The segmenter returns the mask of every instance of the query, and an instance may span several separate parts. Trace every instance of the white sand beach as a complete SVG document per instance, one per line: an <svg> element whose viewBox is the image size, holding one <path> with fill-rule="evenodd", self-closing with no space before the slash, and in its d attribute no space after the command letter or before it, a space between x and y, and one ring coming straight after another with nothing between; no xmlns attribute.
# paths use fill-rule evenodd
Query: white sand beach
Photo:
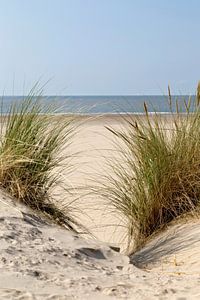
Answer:
<svg viewBox="0 0 200 300"><path fill-rule="evenodd" d="M81 152L74 158L75 168L70 178L65 178L66 182L71 184L80 198L73 204L81 210L74 215L79 216L80 220L91 232L96 238L86 235L81 236L75 233L66 230L52 223L39 214L11 198L4 192L0 192L0 235L1 239L0 248L0 299L67 299L91 300L124 299L180 299L200 299L200 293L200 254L199 250L200 242L200 223L198 219L181 220L173 224L167 229L148 242L145 247L130 257L113 250L112 245L125 249L126 243L126 229L119 217L110 213L107 205L97 195L84 190L80 191L80 186L86 186L90 188L92 184L98 183L101 176L106 169L106 157L119 154L113 152L113 147L109 137L110 133L103 127L107 125L119 128L119 116L107 116L83 121L78 134L71 149ZM57 200L62 196L57 189ZM73 197L66 200L72 202Z"/></svg>

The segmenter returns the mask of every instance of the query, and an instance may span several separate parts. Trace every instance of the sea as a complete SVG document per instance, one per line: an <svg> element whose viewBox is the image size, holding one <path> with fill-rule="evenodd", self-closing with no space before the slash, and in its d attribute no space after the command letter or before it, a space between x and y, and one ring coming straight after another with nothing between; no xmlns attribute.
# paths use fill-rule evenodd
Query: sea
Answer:
<svg viewBox="0 0 200 300"><path fill-rule="evenodd" d="M127 114L125 113L144 114L144 102L148 108L148 111L152 114L156 112L166 114L173 112L176 113L177 102L179 107L180 112L186 112L184 102L188 103L189 99L191 99L191 108L195 102L195 96L182 95L180 96L173 95L170 102L168 96L158 95L131 95L127 96L41 96L39 101L41 101L42 105L49 105L53 107L53 113L58 114L84 114L88 115L97 114ZM3 96L1 102L1 113L6 114L9 112L11 105L15 103L20 108L20 102L24 100L25 96ZM37 97L33 97L33 101L39 98Z"/></svg>

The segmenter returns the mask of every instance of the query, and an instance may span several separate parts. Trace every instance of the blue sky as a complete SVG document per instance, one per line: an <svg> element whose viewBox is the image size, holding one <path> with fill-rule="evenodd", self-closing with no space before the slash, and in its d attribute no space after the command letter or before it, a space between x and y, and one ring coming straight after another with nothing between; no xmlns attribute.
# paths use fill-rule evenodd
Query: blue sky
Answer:
<svg viewBox="0 0 200 300"><path fill-rule="evenodd" d="M193 93L200 76L200 40L199 36L200 28L200 0L194 0L44 0L0 0L0 93L11 94L24 94L40 77L42 82L51 79L45 88L46 94L87 95L118 95L141 94L165 94L169 82L174 94Z"/></svg>

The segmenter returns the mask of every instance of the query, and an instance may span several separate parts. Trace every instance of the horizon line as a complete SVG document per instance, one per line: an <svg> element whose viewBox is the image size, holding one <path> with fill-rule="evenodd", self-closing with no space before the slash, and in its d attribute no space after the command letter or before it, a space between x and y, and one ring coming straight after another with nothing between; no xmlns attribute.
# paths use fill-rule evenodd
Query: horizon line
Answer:
<svg viewBox="0 0 200 300"><path fill-rule="evenodd" d="M158 96L167 97L170 95L160 94L82 94L66 95L62 95L48 94L50 95L45 94L43 95L32 95L34 97L72 97L134 97L149 97L149 96L153 97L153 96L157 97ZM176 97L181 97L188 96L186 97L196 96L196 94L171 94L171 96ZM0 95L1 99L3 97L24 97L31 96L28 94L24 95Z"/></svg>

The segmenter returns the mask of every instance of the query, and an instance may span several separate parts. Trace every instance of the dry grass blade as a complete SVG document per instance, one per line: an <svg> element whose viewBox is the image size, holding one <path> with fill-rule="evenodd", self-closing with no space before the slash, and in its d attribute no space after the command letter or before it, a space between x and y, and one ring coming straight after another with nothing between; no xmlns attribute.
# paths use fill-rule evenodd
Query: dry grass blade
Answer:
<svg viewBox="0 0 200 300"><path fill-rule="evenodd" d="M197 97L196 95L197 102L197 106L199 106L200 104L200 81L198 82L197 91Z"/></svg>

